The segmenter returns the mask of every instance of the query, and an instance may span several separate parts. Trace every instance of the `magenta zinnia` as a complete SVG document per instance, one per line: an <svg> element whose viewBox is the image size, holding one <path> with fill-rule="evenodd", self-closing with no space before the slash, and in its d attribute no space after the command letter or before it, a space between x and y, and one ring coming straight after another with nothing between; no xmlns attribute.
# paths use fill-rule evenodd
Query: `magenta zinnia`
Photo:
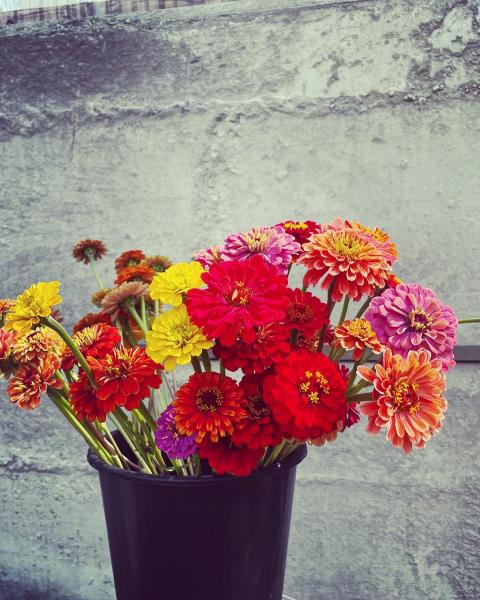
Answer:
<svg viewBox="0 0 480 600"><path fill-rule="evenodd" d="M175 412L173 406L169 405L165 411L160 416L157 422L157 428L155 432L155 438L158 448L166 453L169 458L181 458L186 459L196 451L197 447L195 440L195 435L184 435L180 433L176 425L174 416Z"/></svg>

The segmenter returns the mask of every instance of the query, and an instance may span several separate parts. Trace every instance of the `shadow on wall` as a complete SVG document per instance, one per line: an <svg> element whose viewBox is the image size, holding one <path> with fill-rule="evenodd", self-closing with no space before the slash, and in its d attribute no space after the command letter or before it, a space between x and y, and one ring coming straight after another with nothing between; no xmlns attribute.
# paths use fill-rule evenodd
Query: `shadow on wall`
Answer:
<svg viewBox="0 0 480 600"><path fill-rule="evenodd" d="M2 577L0 580L0 596L2 600L84 600L80 596L72 595L71 590L67 590L54 582L46 581L42 587L38 582L28 581L23 581L7 580Z"/></svg>

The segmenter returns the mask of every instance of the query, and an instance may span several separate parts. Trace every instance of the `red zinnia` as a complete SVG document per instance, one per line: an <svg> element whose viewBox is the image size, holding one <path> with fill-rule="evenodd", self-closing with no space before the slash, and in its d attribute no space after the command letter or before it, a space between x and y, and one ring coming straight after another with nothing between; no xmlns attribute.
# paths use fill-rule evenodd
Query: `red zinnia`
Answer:
<svg viewBox="0 0 480 600"><path fill-rule="evenodd" d="M100 358L111 352L121 339L118 330L114 327L101 323L84 328L73 335L73 339L82 354L86 357L93 356L91 357ZM63 354L62 365L62 370L71 370L77 361L70 348L67 348Z"/></svg>
<svg viewBox="0 0 480 600"><path fill-rule="evenodd" d="M282 360L287 356L291 349L289 342L290 331L288 327L279 323L273 323L256 328L256 337L251 343L247 343L238 338L234 345L225 346L218 341L213 350L214 355L221 359L226 369L233 371L241 368L244 373L249 374L262 372L268 368L273 364Z"/></svg>
<svg viewBox="0 0 480 600"><path fill-rule="evenodd" d="M265 377L264 388L264 399L270 405L275 421L280 425L285 437L293 437L301 441L318 438L326 433L338 430L338 423L344 421L346 413L346 383L336 364L322 354L303 351L295 351L282 363L276 365L274 375Z"/></svg>
<svg viewBox="0 0 480 600"><path fill-rule="evenodd" d="M112 353L100 359L90 357L88 361L98 386L96 397L101 402L113 403L119 406L124 406L128 411L138 408L142 400L150 395L150 388L156 389L160 387L161 378L157 373L159 366L147 356L144 349L140 347L128 348L122 348L118 349L114 348Z"/></svg>
<svg viewBox="0 0 480 600"><path fill-rule="evenodd" d="M92 260L96 261L102 258L105 254L107 250L105 244L100 240L85 239L80 241L73 247L72 252L74 258L79 262L87 264Z"/></svg>
<svg viewBox="0 0 480 600"><path fill-rule="evenodd" d="M90 312L83 316L73 327L73 332L74 334L83 329L90 326L100 323L111 325L112 322L110 317L107 312L102 311L97 313Z"/></svg>
<svg viewBox="0 0 480 600"><path fill-rule="evenodd" d="M256 467L264 452L264 448L253 449L245 447L241 447L234 444L229 436L221 438L218 442L214 443L207 437L199 447L199 456L208 460L210 466L218 475L229 474L241 477L249 475Z"/></svg>
<svg viewBox="0 0 480 600"><path fill-rule="evenodd" d="M208 272L203 273L202 278L207 285L207 289L192 289L187 294L187 309L192 320L197 326L201 327L208 338L218 338L221 343L227 346L233 345L239 335L247 343L255 340L256 336L255 328L284 318L287 301L286 293L287 279L284 275L280 275L276 267L268 263L259 255L255 255L251 258L239 261L235 260L212 264Z"/></svg>
<svg viewBox="0 0 480 600"><path fill-rule="evenodd" d="M195 435L198 444L206 437L216 443L220 437L232 434L238 422L246 418L245 403L242 391L234 380L214 372L192 374L187 382L178 391L173 405L175 409L175 419L178 430L184 435Z"/></svg>
<svg viewBox="0 0 480 600"><path fill-rule="evenodd" d="M303 337L308 338L312 337L323 328L323 326L329 323L329 319L327 305L319 300L318 298L309 292L304 292L297 288L295 290L288 288L287 292L289 299L289 303L286 310L286 318L285 322L290 328L295 329L301 333Z"/></svg>
<svg viewBox="0 0 480 600"><path fill-rule="evenodd" d="M75 414L79 420L84 420L93 421L97 419L103 423L106 419L106 414L112 412L115 408L116 404L114 399L110 398L106 401L100 401L97 397L95 391L91 385L83 369L79 375L78 381L70 383L70 403Z"/></svg>
<svg viewBox="0 0 480 600"><path fill-rule="evenodd" d="M148 265L138 264L140 265L131 265L124 268L118 271L117 278L115 279L115 283L117 286L123 283L127 282L136 281L140 281L146 283L151 283L154 275L154 269Z"/></svg>
<svg viewBox="0 0 480 600"><path fill-rule="evenodd" d="M286 221L279 224L287 233L295 237L295 240L302 245L307 241L311 234L320 231L320 225L313 221L308 220L306 221Z"/></svg>
<svg viewBox="0 0 480 600"><path fill-rule="evenodd" d="M232 441L238 445L243 445L249 448L255 449L278 445L281 441L282 437L276 424L273 419L270 407L263 401L262 382L264 376L258 375L247 375L240 381L240 386L243 390L246 401L247 418L241 421L232 435Z"/></svg>
<svg viewBox="0 0 480 600"><path fill-rule="evenodd" d="M143 260L147 257L141 250L130 250L124 252L118 256L115 260L115 269L117 273L126 267L139 264Z"/></svg>

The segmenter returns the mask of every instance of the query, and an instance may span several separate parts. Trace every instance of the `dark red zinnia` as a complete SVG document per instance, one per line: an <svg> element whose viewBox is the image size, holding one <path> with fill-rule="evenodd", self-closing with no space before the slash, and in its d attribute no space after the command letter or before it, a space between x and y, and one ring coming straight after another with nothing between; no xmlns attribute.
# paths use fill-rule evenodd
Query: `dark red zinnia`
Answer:
<svg viewBox="0 0 480 600"><path fill-rule="evenodd" d="M276 365L275 374L267 376L264 383L264 399L271 408L275 420L279 425L285 437L292 437L302 441L319 438L323 434L338 430L339 422L343 423L346 415L346 382L337 365L323 354L304 351L295 351L283 362Z"/></svg>
<svg viewBox="0 0 480 600"><path fill-rule="evenodd" d="M200 446L198 451L201 458L207 459L210 466L218 475L229 474L241 477L249 475L256 467L264 452L263 448L254 449L238 446L233 443L229 435L221 438L215 444L207 436Z"/></svg>
<svg viewBox="0 0 480 600"><path fill-rule="evenodd" d="M79 262L87 264L92 260L96 261L102 258L105 254L107 250L105 244L100 240L86 239L80 241L73 247L72 252L74 258Z"/></svg>
<svg viewBox="0 0 480 600"><path fill-rule="evenodd" d="M140 281L146 283L151 283L154 275L154 270L148 265L137 264L139 265L131 265L124 268L118 271L117 276L115 280L115 285L119 285L126 282L136 281Z"/></svg>
<svg viewBox="0 0 480 600"><path fill-rule="evenodd" d="M286 317L285 322L289 327L298 331L306 338L310 338L323 328L323 326L329 323L329 317L326 303L322 302L315 296L309 292L304 292L300 289L292 289L288 288L287 292L289 300L286 311Z"/></svg>
<svg viewBox="0 0 480 600"><path fill-rule="evenodd" d="M244 373L249 374L262 372L274 364L284 359L291 350L289 342L290 330L287 326L279 323L273 323L256 328L256 337L252 342L248 343L244 342L241 338L237 340L235 344L231 346L225 346L218 341L213 349L214 355L221 359L226 369L233 371L241 368Z"/></svg>
<svg viewBox="0 0 480 600"><path fill-rule="evenodd" d="M103 323L99 323L82 329L74 334L73 339L82 354L86 357L91 357L100 358L111 352L116 345L121 341L117 328ZM62 359L62 369L69 370L76 364L77 360L69 347L64 352Z"/></svg>
<svg viewBox="0 0 480 600"><path fill-rule="evenodd" d="M287 278L279 273L276 267L268 263L259 255L255 255L251 258L239 261L235 260L212 264L209 270L201 276L208 288L190 290L187 294L187 308L191 319L197 326L202 327L205 334L210 339L217 338L225 346L234 345L239 335L246 343L253 342L256 338L256 327L284 319L287 301L286 292Z"/></svg>
<svg viewBox="0 0 480 600"><path fill-rule="evenodd" d="M112 323L111 319L108 313L102 311L97 313L90 312L85 315L74 325L72 330L74 334L83 329L90 326L101 323L111 325Z"/></svg>
<svg viewBox="0 0 480 600"><path fill-rule="evenodd" d="M241 421L232 435L232 441L237 445L255 449L278 445L281 441L282 437L278 425L274 422L270 407L264 402L263 397L262 385L263 379L263 375L245 375L240 383L240 387L242 388L246 402L247 418Z"/></svg>
<svg viewBox="0 0 480 600"><path fill-rule="evenodd" d="M306 242L311 234L316 232L320 230L320 225L313 221L308 220L306 221L286 221L279 224L287 233L295 237L296 241L302 245Z"/></svg>
<svg viewBox="0 0 480 600"><path fill-rule="evenodd" d="M70 401L72 409L79 420L84 420L93 421L97 419L103 423L106 419L106 415L114 410L116 406L115 399L109 398L105 401L100 401L97 396L84 371L80 371L78 381L70 383Z"/></svg>
<svg viewBox="0 0 480 600"><path fill-rule="evenodd" d="M117 273L126 267L139 264L143 260L147 257L141 250L128 250L119 255L115 260L115 269Z"/></svg>

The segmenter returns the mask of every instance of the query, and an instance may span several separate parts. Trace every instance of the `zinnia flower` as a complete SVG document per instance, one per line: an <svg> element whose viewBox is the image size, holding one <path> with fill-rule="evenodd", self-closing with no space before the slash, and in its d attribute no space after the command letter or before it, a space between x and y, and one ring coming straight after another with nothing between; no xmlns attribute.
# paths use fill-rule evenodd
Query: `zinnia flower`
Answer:
<svg viewBox="0 0 480 600"><path fill-rule="evenodd" d="M177 364L182 365L188 364L192 358L200 355L203 351L213 347L213 342L207 339L200 328L191 322L185 306L182 305L178 308L170 310L156 317L152 324L152 330L146 334L147 354L156 362L162 364L167 371L173 370Z"/></svg>
<svg viewBox="0 0 480 600"><path fill-rule="evenodd" d="M259 255L242 261L231 261L214 264L202 277L208 289L192 290L187 294L187 308L192 321L202 328L208 338L219 338L220 343L227 346L234 344L239 336L247 343L255 340L257 334L254 328L284 319L287 302L286 290L287 280L285 276L279 274L276 268L268 263Z"/></svg>
<svg viewBox="0 0 480 600"><path fill-rule="evenodd" d="M22 364L15 375L10 381L7 389L10 400L20 408L25 409L33 409L39 406L41 399L41 394L46 392L48 386L59 388L63 386L63 382L57 378L55 372L60 366L60 359L54 353L49 353L39 361Z"/></svg>
<svg viewBox="0 0 480 600"><path fill-rule="evenodd" d="M293 235L289 235L281 226L272 227L254 228L247 232L229 235L225 240L221 256L223 260L242 260L256 255L260 255L269 263L277 267L280 273L285 274L289 265L292 263L292 257L300 252L301 247Z"/></svg>
<svg viewBox="0 0 480 600"><path fill-rule="evenodd" d="M119 316L123 309L127 307L128 303L133 303L137 301L142 297L148 297L148 288L147 284L140 282L126 282L115 288L104 297L102 301L102 307L110 316L114 322Z"/></svg>
<svg viewBox="0 0 480 600"><path fill-rule="evenodd" d="M88 361L98 387L96 394L97 400L102 403L113 404L124 407L128 410L137 409L143 399L149 397L151 388L156 389L160 387L161 378L157 373L159 366L152 361L146 354L143 348L137 346L133 348L114 348L111 353L99 359L89 356Z"/></svg>
<svg viewBox="0 0 480 600"><path fill-rule="evenodd" d="M200 263L192 261L189 263L178 263L168 268L165 272L156 274L150 286L150 294L152 299L159 300L163 303L177 307L181 305L183 301L183 294L194 288L197 288L203 285L202 275L204 271Z"/></svg>
<svg viewBox="0 0 480 600"><path fill-rule="evenodd" d="M281 442L282 436L276 423L274 422L270 407L264 402L262 389L263 375L245 375L239 385L243 391L246 402L245 406L247 414L247 418L243 420L237 425L235 430L232 435L232 441L239 446L244 446L254 449L277 445Z"/></svg>
<svg viewBox="0 0 480 600"><path fill-rule="evenodd" d="M264 399L271 409L275 420L279 425L285 437L293 437L302 441L315 439L326 433L337 431L339 421L343 423L346 412L346 383L336 364L319 352L314 354L304 351L293 351L285 361L276 365L274 375L266 376L264 384Z"/></svg>
<svg viewBox="0 0 480 600"><path fill-rule="evenodd" d="M13 345L15 338L14 332L10 332L0 327L0 360L7 358Z"/></svg>
<svg viewBox="0 0 480 600"><path fill-rule="evenodd" d="M15 304L9 311L6 316L5 328L16 331L21 334L27 333L33 326L38 324L42 318L49 316L52 312L52 307L63 300L59 294L60 282L55 281L49 282L40 282L33 285L17 297Z"/></svg>
<svg viewBox="0 0 480 600"><path fill-rule="evenodd" d="M444 371L456 364L452 353L456 343L456 328L458 322L452 309L439 301L432 290L415 284L401 284L392 289L385 290L380 297L373 298L364 317L369 320L380 341L388 346L397 354L406 357L409 351L423 348L431 352L432 356L440 358Z"/></svg>
<svg viewBox="0 0 480 600"><path fill-rule="evenodd" d="M70 383L70 404L78 420L84 420L93 421L97 419L103 423L106 419L106 415L114 410L116 406L115 400L110 396L106 401L100 401L97 397L94 389L91 385L84 371L80 370L78 380Z"/></svg>
<svg viewBox="0 0 480 600"><path fill-rule="evenodd" d="M356 221L352 221L349 225L354 229L359 231L380 250L380 251L389 264L395 262L398 257L398 252L395 244L391 240L390 236L388 234L378 227L372 228L367 227Z"/></svg>
<svg viewBox="0 0 480 600"><path fill-rule="evenodd" d="M281 226L288 234L292 235L299 244L302 245L307 242L311 234L319 231L319 224L310 220L305 221L286 221L279 224L276 226Z"/></svg>
<svg viewBox="0 0 480 600"><path fill-rule="evenodd" d="M101 358L113 351L114 347L121 341L117 328L104 324L98 324L84 328L73 335L73 340L85 358L90 357ZM66 348L62 360L62 368L66 371L72 369L77 360L70 348Z"/></svg>
<svg viewBox="0 0 480 600"><path fill-rule="evenodd" d="M256 468L260 459L263 457L264 448L253 449L245 447L241 447L234 444L229 436L227 436L214 443L206 437L199 448L199 456L204 459L207 459L210 466L218 475L230 474L238 477L247 476Z"/></svg>
<svg viewBox="0 0 480 600"><path fill-rule="evenodd" d="M309 292L304 292L298 288L294 290L289 288L287 290L289 302L286 309L286 315L285 322L291 329L295 329L307 339L317 334L323 327L329 323L329 317L326 304L321 302L318 298Z"/></svg>
<svg viewBox="0 0 480 600"><path fill-rule="evenodd" d="M196 440L199 444L206 436L216 443L220 437L232 434L237 424L247 416L245 411L243 393L241 389L233 379L215 372L206 372L192 374L187 383L180 388L173 403L175 410L175 419L178 430L185 435L196 435Z"/></svg>
<svg viewBox="0 0 480 600"><path fill-rule="evenodd" d="M0 300L0 320L2 320L10 309L14 306L16 300L3 298L1 299Z"/></svg>
<svg viewBox="0 0 480 600"><path fill-rule="evenodd" d="M170 404L167 409L162 413L157 421L157 428L155 432L155 438L158 448L166 453L170 459L181 458L186 459L198 450L195 441L195 435L182 435L177 428L174 417L174 408Z"/></svg>
<svg viewBox="0 0 480 600"><path fill-rule="evenodd" d="M88 313L83 317L72 327L73 334L85 328L99 323L112 324L112 320L107 312L102 311L98 313Z"/></svg>
<svg viewBox="0 0 480 600"><path fill-rule="evenodd" d="M130 250L124 252L118 256L115 260L115 269L117 273L126 267L132 265L136 265L146 258L145 254L140 250Z"/></svg>
<svg viewBox="0 0 480 600"><path fill-rule="evenodd" d="M115 285L119 285L125 282L140 281L148 284L152 281L154 274L154 270L150 266L142 264L134 265L128 266L118 271L117 277L115 280Z"/></svg>
<svg viewBox="0 0 480 600"><path fill-rule="evenodd" d="M105 244L99 240L86 239L80 241L73 247L72 254L76 261L88 264L92 260L96 261L101 259L105 254L107 250Z"/></svg>
<svg viewBox="0 0 480 600"><path fill-rule="evenodd" d="M373 400L361 404L360 411L368 417L367 431L372 434L378 434L382 428L386 428L386 437L394 446L402 448L405 453L409 453L413 447L422 448L428 440L440 430L447 406L443 393L446 389L445 377L441 370L440 360L432 357L427 350L410 351L405 358L387 349L384 354L382 363L375 365L374 371L359 365L358 375L375 386L372 394Z"/></svg>
<svg viewBox="0 0 480 600"><path fill-rule="evenodd" d="M148 256L143 260L141 262L142 266L144 264L152 268L155 273L163 272L167 269L172 266L172 261L168 257L159 255L152 256Z"/></svg>
<svg viewBox="0 0 480 600"><path fill-rule="evenodd" d="M91 299L92 304L100 308L102 307L102 302L104 297L114 289L115 288L104 288L97 291L92 294Z"/></svg>
<svg viewBox="0 0 480 600"><path fill-rule="evenodd" d="M58 334L48 327L41 327L28 332L23 336L17 338L12 348L12 356L17 362L24 363L43 360L49 353L53 352L58 355L62 355L65 349L65 344Z"/></svg>
<svg viewBox="0 0 480 600"><path fill-rule="evenodd" d="M353 229L329 230L324 233L313 234L308 242L303 247L304 251L299 260L308 270L304 277L304 285L314 285L323 279L321 287L327 290L334 279L334 285L332 293L332 301L338 302L347 294L353 301L359 301L363 295L373 296L377 288L383 289L386 284L391 268L380 250L360 232Z"/></svg>
<svg viewBox="0 0 480 600"><path fill-rule="evenodd" d="M346 320L334 330L334 335L333 344L339 346L345 350L353 350L353 360L356 361L360 359L365 349L370 348L376 354L382 353L383 348L371 326L370 322L365 319L360 318L356 318L352 320Z"/></svg>
<svg viewBox="0 0 480 600"><path fill-rule="evenodd" d="M195 260L200 263L205 270L208 270L212 264L220 262L222 259L223 246L219 245L215 245L201 250L196 252L194 256Z"/></svg>
<svg viewBox="0 0 480 600"><path fill-rule="evenodd" d="M279 323L273 323L256 328L256 337L252 342L246 343L242 339L238 339L236 343L231 346L225 346L218 341L213 349L214 355L222 360L224 367L231 371L236 371L240 367L245 374L260 373L274 364L284 359L291 349L289 343L290 331L288 327Z"/></svg>
<svg viewBox="0 0 480 600"><path fill-rule="evenodd" d="M390 288L394 288L399 285L402 284L402 280L397 276L395 274L391 273L387 281L387 286Z"/></svg>

